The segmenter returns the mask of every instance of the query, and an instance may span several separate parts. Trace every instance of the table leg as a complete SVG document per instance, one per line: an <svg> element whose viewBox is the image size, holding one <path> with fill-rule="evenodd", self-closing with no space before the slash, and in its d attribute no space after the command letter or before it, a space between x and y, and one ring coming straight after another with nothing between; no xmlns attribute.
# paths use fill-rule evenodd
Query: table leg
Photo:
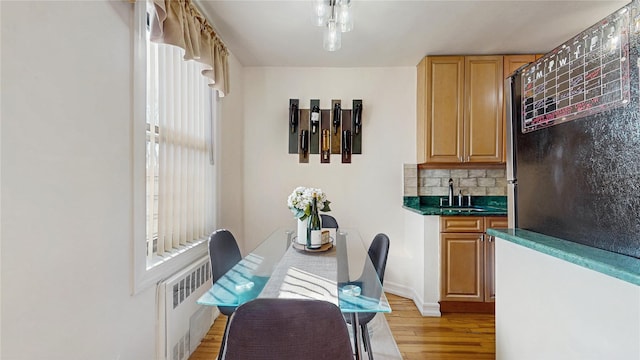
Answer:
<svg viewBox="0 0 640 360"><path fill-rule="evenodd" d="M355 354L355 358L356 360L360 360L361 358L360 337L360 326L359 326L357 313L353 312L352 314L351 312L351 323L353 330L354 342Z"/></svg>

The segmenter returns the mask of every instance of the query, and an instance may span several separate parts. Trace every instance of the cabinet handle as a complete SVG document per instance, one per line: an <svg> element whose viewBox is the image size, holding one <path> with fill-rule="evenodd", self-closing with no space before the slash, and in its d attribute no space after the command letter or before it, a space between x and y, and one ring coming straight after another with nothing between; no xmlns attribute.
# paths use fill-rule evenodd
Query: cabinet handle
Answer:
<svg viewBox="0 0 640 360"><path fill-rule="evenodd" d="M491 242L493 241L493 236L488 236L488 241Z"/></svg>
<svg viewBox="0 0 640 360"><path fill-rule="evenodd" d="M484 235L481 235L479 238L479 239L482 243L484 240Z"/></svg>

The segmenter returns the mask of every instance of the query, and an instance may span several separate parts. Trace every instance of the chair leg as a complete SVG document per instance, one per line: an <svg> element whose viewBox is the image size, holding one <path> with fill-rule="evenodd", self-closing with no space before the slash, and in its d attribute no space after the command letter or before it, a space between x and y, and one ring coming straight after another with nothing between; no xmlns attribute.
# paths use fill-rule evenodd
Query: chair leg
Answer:
<svg viewBox="0 0 640 360"><path fill-rule="evenodd" d="M367 326L367 324L361 324L361 329L364 346L366 351L368 355L369 360L373 360L373 353L372 349L371 342Z"/></svg>
<svg viewBox="0 0 640 360"><path fill-rule="evenodd" d="M361 356L360 352L361 352L359 341L360 341L358 334L357 336L357 330L359 326L358 323L358 317L356 312L350 314L351 316L351 324L353 331L353 343L355 351L355 359L361 359L362 354Z"/></svg>
<svg viewBox="0 0 640 360"><path fill-rule="evenodd" d="M367 339L367 337L364 332L366 328L366 325L364 324L360 324L361 337L363 342L364 348L365 351L368 352L369 345Z"/></svg>
<svg viewBox="0 0 640 360"><path fill-rule="evenodd" d="M226 341L227 332L230 320L230 316L228 316L226 320L226 322L222 340L221 343L219 352L217 358L218 360L222 360L223 359L222 357L224 352Z"/></svg>

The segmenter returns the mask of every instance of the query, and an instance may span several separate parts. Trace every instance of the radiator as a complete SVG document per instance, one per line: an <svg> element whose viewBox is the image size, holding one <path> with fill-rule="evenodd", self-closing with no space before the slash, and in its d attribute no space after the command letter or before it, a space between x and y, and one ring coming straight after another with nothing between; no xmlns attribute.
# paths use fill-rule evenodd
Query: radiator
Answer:
<svg viewBox="0 0 640 360"><path fill-rule="evenodd" d="M158 320L158 349L159 359L168 360L186 360L197 347L212 325L214 313L218 314L217 308L195 304L196 300L211 287L211 266L207 255L188 266L169 278L159 283L157 287Z"/></svg>

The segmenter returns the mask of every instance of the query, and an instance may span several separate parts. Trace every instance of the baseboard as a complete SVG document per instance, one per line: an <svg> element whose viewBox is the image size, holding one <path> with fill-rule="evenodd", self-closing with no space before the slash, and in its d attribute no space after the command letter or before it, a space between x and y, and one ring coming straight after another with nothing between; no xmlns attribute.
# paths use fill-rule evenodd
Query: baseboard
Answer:
<svg viewBox="0 0 640 360"><path fill-rule="evenodd" d="M451 301L440 301L440 308L443 313L476 313L495 314L495 302L473 302Z"/></svg>
<svg viewBox="0 0 640 360"><path fill-rule="evenodd" d="M407 298L412 300L418 309L422 316L435 317L441 317L440 307L440 303L425 303L423 299L413 289L406 286L391 282L387 281L383 287L385 292L388 292L395 295Z"/></svg>
<svg viewBox="0 0 640 360"><path fill-rule="evenodd" d="M422 308L420 311L422 315L422 316L433 317L441 317L441 314L440 307L439 303L423 303Z"/></svg>
<svg viewBox="0 0 640 360"><path fill-rule="evenodd" d="M406 286L395 283L388 281L386 281L383 286L384 291L399 296L411 299L414 299L415 295L416 295L414 291L410 288Z"/></svg>
<svg viewBox="0 0 640 360"><path fill-rule="evenodd" d="M212 324L221 314L218 308L219 307L215 307L213 311L212 312L212 321L211 319Z"/></svg>

